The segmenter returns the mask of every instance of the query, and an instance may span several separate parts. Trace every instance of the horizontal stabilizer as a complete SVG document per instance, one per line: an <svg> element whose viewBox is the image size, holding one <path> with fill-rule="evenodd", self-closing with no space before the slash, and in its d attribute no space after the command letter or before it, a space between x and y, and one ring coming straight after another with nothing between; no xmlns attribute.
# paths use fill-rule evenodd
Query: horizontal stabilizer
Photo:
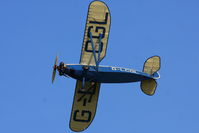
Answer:
<svg viewBox="0 0 199 133"><path fill-rule="evenodd" d="M141 90L146 94L152 96L150 95L154 95L157 85L157 84L156 80L152 79L147 79L149 80L145 80L141 81Z"/></svg>
<svg viewBox="0 0 199 133"><path fill-rule="evenodd" d="M160 57L158 56L154 56L149 58L145 61L144 65L143 72L147 73L151 75L156 72L160 69Z"/></svg>

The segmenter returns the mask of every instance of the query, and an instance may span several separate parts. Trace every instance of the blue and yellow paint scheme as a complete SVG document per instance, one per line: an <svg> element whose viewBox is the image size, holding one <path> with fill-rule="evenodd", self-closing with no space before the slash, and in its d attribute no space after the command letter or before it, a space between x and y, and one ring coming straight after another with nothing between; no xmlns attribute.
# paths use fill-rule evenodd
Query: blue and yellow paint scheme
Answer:
<svg viewBox="0 0 199 133"><path fill-rule="evenodd" d="M66 64L63 71L64 73L65 74L77 80L81 80L82 81L84 77L85 79L86 82L90 82L109 83L123 83L136 82L149 79L157 79L159 78L159 74L156 73L156 75L150 75L146 73L127 68L120 67L106 66L99 66L97 72L96 70L96 66L88 66L77 64Z"/></svg>
<svg viewBox="0 0 199 133"><path fill-rule="evenodd" d="M101 83L118 83L141 82L141 89L145 94L150 95L154 94L157 86L156 79L160 78L158 71L160 68L160 56L154 56L146 60L144 64L143 71L135 71L137 70L127 68L110 66L101 66L100 63L104 58L106 54L109 34L110 29L111 19L110 12L107 5L103 2L99 1L93 1L89 5L85 31L84 36L79 64L66 64L62 62L58 65L58 58L56 57L54 68L53 67L52 81L53 83L55 76L57 70L60 76L72 77L77 80L76 83L73 105L71 113L70 124L70 129L73 131L79 132L84 130L89 127L93 120L96 113L97 105L100 89Z"/></svg>

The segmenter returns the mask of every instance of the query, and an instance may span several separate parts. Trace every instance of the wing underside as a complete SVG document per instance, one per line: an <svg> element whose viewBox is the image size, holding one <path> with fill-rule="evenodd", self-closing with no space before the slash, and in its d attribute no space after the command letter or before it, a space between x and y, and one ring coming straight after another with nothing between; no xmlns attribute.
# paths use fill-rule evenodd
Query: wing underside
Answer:
<svg viewBox="0 0 199 133"><path fill-rule="evenodd" d="M109 33L111 20L110 13L108 8L105 4L105 3L98 1L93 1L89 6L88 13L85 30L84 37L81 54L80 63L80 64L85 65L96 65L95 62L93 54L92 49L91 41L89 33L91 32L92 34L92 38L95 46L94 47L97 55L99 51L100 53L100 60L101 60L105 57L106 53L107 46ZM102 34L101 45L101 49L99 49L99 42L100 34Z"/></svg>
<svg viewBox="0 0 199 133"><path fill-rule="evenodd" d="M72 111L70 121L70 129L77 132L85 130L91 123L94 118L96 112L97 104L99 93L100 87L100 83L91 82L87 82L85 83L85 87L86 91L82 91L80 88L82 87L82 82L77 80L75 92L74 98Z"/></svg>
<svg viewBox="0 0 199 133"><path fill-rule="evenodd" d="M101 60L105 57L106 53L107 46L111 19L109 10L105 3L104 3L100 1L93 1L89 6L86 24L83 43L82 46L81 56L80 60L80 64L85 65L96 65L94 54L95 54L98 59L96 60ZM70 126L71 130L78 132L85 130L91 123L94 118L96 112L97 104L100 88L100 83L92 82L85 82L84 87L85 91L81 90L82 86L82 81L77 80L73 104L70 121ZM94 50L92 49L93 45L91 44L94 44ZM90 36L90 35L92 35L92 41ZM100 43L101 41L101 45L99 45Z"/></svg>

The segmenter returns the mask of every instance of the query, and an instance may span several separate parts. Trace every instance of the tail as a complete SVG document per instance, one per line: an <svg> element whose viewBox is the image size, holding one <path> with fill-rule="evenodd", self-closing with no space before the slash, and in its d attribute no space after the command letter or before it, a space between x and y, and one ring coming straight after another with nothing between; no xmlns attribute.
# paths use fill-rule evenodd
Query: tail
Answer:
<svg viewBox="0 0 199 133"><path fill-rule="evenodd" d="M153 76L153 78L151 79L141 81L141 90L146 94L152 96L150 95L154 95L157 85L156 79L160 78L160 76L158 72L157 72L160 68L160 57L158 56L154 56L149 58L145 61L144 65L143 72L147 73Z"/></svg>

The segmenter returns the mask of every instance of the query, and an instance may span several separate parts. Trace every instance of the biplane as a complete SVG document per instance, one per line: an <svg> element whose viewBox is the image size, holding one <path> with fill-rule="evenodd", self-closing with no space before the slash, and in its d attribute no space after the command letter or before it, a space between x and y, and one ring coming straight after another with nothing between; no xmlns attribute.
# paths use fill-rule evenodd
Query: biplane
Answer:
<svg viewBox="0 0 199 133"><path fill-rule="evenodd" d="M144 64L143 71L137 71L133 69L125 68L121 67L105 66L100 65L100 63L104 58L106 54L107 47L110 28L111 20L110 12L106 4L100 1L94 1L89 4L87 19L83 42L81 53L80 62L79 64L66 64L62 62L58 65L58 57L56 57L55 63L53 68L52 81L53 83L55 76L57 70L60 76L72 77L77 80L76 85L73 104L70 121L70 129L74 131L79 132L85 130L91 123L94 118L96 111L98 99L100 88L101 83L118 83L141 82L141 89L145 94L150 95L154 94L157 86L156 79L160 78L158 71L160 68L160 56L155 56L148 58Z"/></svg>

